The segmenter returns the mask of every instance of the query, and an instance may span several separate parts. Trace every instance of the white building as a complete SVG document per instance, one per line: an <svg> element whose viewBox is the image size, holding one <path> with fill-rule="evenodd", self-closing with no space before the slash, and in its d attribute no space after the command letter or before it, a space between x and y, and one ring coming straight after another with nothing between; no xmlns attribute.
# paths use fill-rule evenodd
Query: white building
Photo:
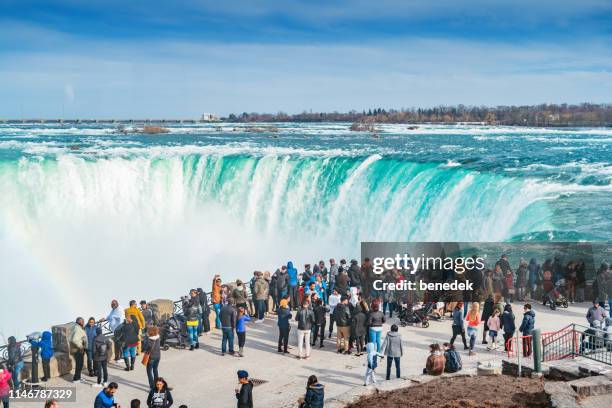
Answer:
<svg viewBox="0 0 612 408"><path fill-rule="evenodd" d="M219 115L211 113L203 113L201 117L201 121L208 122L215 122L220 120L220 119Z"/></svg>

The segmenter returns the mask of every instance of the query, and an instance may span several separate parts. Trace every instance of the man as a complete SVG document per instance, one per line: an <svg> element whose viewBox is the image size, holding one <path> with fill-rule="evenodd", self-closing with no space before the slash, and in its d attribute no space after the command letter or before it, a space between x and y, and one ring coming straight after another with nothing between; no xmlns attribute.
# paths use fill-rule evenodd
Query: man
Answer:
<svg viewBox="0 0 612 408"><path fill-rule="evenodd" d="M237 374L240 386L240 388L235 388L235 394L237 401L237 408L253 408L253 398L252 394L253 384L248 377L248 372L244 370L238 370Z"/></svg>
<svg viewBox="0 0 612 408"><path fill-rule="evenodd" d="M401 335L398 331L398 326L394 323L391 327L391 331L388 332L381 348L382 353L387 357L386 380L390 380L391 368L392 364L395 363L396 371L396 377L400 379L400 359L403 355L403 349ZM445 367L443 363L441 367Z"/></svg>
<svg viewBox="0 0 612 408"><path fill-rule="evenodd" d="M112 381L105 389L101 390L99 394L95 397L94 408L114 408L112 407L120 408L120 406L115 403L114 397L116 392L118 388L118 384Z"/></svg>
<svg viewBox="0 0 612 408"><path fill-rule="evenodd" d="M361 270L358 264L357 260L353 259L350 262L351 264L349 268L348 273L350 281L350 287L355 287L360 289L361 291Z"/></svg>
<svg viewBox="0 0 612 408"><path fill-rule="evenodd" d="M349 354L349 341L350 337L351 315L348 304L348 296L342 296L341 301L335 308L334 314L337 327L337 341L336 339L338 353L342 353Z"/></svg>
<svg viewBox="0 0 612 408"><path fill-rule="evenodd" d="M329 296L332 293L335 285L336 277L338 273L339 268L335 261L336 260L332 258L328 261L330 261L330 266L328 279L329 285Z"/></svg>
<svg viewBox="0 0 612 408"><path fill-rule="evenodd" d="M522 322L519 329L523 336L530 336L535 327L535 314L532 310L532 306L528 303L524 305L524 313ZM525 357L529 357L532 351L532 347L531 338L523 338L523 353Z"/></svg>
<svg viewBox="0 0 612 408"><path fill-rule="evenodd" d="M348 294L349 292L349 278L348 271L343 269L340 269L336 277L335 286L335 287L338 291L339 294L343 295L343 296Z"/></svg>
<svg viewBox="0 0 612 408"><path fill-rule="evenodd" d="M257 319L254 323L260 323L264 321L266 307L265 306L266 301L269 295L269 287L268 283L264 278L262 272L258 271L256 273L256 279L254 283L254 290L253 294Z"/></svg>
<svg viewBox="0 0 612 408"><path fill-rule="evenodd" d="M298 323L298 359L302 358L306 359L310 358L311 346L310 340L311 336L312 326L315 322L315 317L313 312L310 308L310 302L304 301L301 308L296 315L296 320ZM303 350L304 342L306 346L305 354L303 357Z"/></svg>
<svg viewBox="0 0 612 408"><path fill-rule="evenodd" d="M106 318L101 319L98 323L101 323L107 320L109 328L114 333L118 326L122 324L123 318L122 309L119 304L117 300L113 299L111 302L111 310ZM121 342L113 336L114 350L114 358L115 362L121 361L122 357Z"/></svg>
<svg viewBox="0 0 612 408"><path fill-rule="evenodd" d="M227 350L227 346L229 346L229 354L234 356L234 332L236 325L236 321L237 313L236 309L234 305L234 299L229 299L227 304L222 307L220 312L220 316L222 333L222 338L221 353L223 357Z"/></svg>
<svg viewBox="0 0 612 408"><path fill-rule="evenodd" d="M57 400L53 399L52 399L45 401L45 408L59 408L59 406Z"/></svg>
<svg viewBox="0 0 612 408"><path fill-rule="evenodd" d="M302 274L302 284L303 286L307 286L310 282L313 275L313 273L311 270L311 265L309 264L305 264L304 267L304 271Z"/></svg>
<svg viewBox="0 0 612 408"><path fill-rule="evenodd" d="M215 312L215 326L217 329L221 329L220 312L222 305L221 285L222 283L220 275L215 275L213 279L211 291L211 296L212 300L213 308Z"/></svg>
<svg viewBox="0 0 612 408"><path fill-rule="evenodd" d="M243 307L246 311L248 308L248 293L246 287L241 279L236 279L236 286L233 290L231 295L233 300L234 300L234 304L236 308Z"/></svg>
<svg viewBox="0 0 612 408"><path fill-rule="evenodd" d="M289 283L289 279L287 271L287 267L284 265L275 272L276 278L276 308L278 309L279 304L281 299L284 299L288 293Z"/></svg>
<svg viewBox="0 0 612 408"><path fill-rule="evenodd" d="M588 309L586 316L587 321L588 321L590 326L594 328L594 322L597 321L599 322L601 327L604 323L607 316L608 317L606 310L600 306L597 300L593 300L593 306Z"/></svg>
<svg viewBox="0 0 612 408"><path fill-rule="evenodd" d="M75 371L73 379L73 383L81 383L81 372L83 368L84 360L84 354L88 346L87 335L84 328L84 320L82 317L78 317L71 327L70 338L70 350L75 362Z"/></svg>
<svg viewBox="0 0 612 408"><path fill-rule="evenodd" d="M148 327L155 325L153 312L145 300L141 300L140 303L140 310L143 316L144 322L145 324L143 329L143 333L145 332Z"/></svg>

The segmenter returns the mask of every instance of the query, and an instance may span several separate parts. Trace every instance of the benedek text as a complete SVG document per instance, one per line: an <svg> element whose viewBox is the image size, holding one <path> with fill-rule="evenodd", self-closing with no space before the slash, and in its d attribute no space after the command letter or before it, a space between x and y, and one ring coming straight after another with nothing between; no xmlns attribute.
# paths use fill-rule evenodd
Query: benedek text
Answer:
<svg viewBox="0 0 612 408"><path fill-rule="evenodd" d="M428 282L420 281L416 282L406 281L402 281L398 283L393 282L389 283L381 280L374 280L373 284L374 290L390 290L394 291L411 290L427 290L432 291L451 290L455 291L456 290L462 291L467 290L473 290L473 283L468 280L460 282L456 281L450 282Z"/></svg>

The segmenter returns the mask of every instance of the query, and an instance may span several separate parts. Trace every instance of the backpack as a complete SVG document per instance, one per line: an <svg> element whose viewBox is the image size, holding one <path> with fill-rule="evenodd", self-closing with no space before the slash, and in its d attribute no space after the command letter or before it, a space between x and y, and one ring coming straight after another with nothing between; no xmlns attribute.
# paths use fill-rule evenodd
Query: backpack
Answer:
<svg viewBox="0 0 612 408"><path fill-rule="evenodd" d="M106 338L104 342L95 342L95 346L94 355L98 356L102 356L106 357L108 349Z"/></svg>
<svg viewBox="0 0 612 408"><path fill-rule="evenodd" d="M462 369L462 363L461 359L459 355L456 351L452 350L448 350L445 354L446 359L445 368L444 372L453 373L457 372Z"/></svg>

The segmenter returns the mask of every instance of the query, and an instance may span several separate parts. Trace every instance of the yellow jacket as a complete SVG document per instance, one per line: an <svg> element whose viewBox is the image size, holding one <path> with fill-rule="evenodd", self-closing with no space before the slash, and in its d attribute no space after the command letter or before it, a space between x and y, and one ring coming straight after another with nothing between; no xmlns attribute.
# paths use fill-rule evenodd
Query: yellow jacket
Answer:
<svg viewBox="0 0 612 408"><path fill-rule="evenodd" d="M138 323L139 328L142 329L145 327L145 321L143 315L141 311L138 307L134 305L135 306L129 306L131 307L125 309L124 314L125 312L125 317L131 316L135 318Z"/></svg>

